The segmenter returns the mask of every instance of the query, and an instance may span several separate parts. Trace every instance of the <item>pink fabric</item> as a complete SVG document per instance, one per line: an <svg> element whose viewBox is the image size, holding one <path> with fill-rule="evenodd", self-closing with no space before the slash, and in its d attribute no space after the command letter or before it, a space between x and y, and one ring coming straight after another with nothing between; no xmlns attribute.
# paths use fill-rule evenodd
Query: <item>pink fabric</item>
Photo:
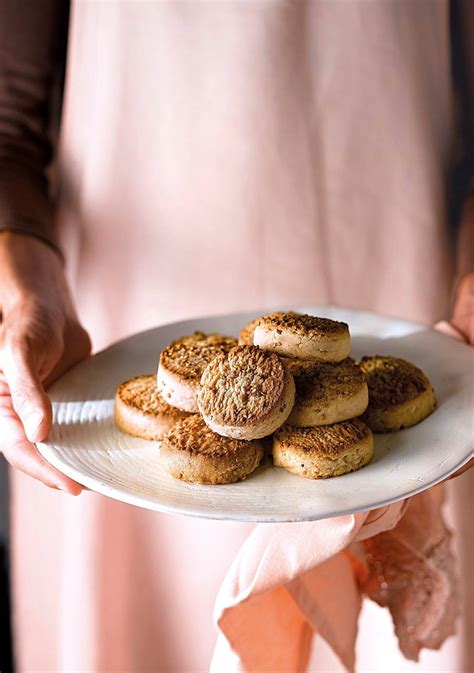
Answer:
<svg viewBox="0 0 474 673"><path fill-rule="evenodd" d="M91 333L96 350L132 333L174 320L279 305L330 304L372 310L430 324L448 315L453 261L449 253L445 183L453 162L453 97L449 36L449 2L315 2L274 0L87 2L73 0L58 176L58 217L68 261L68 271L81 318ZM206 673L217 638L212 615L216 594L241 545L254 528L250 524L199 520L139 510L91 493L71 500L15 473L12 479L13 590L18 672L157 673ZM473 601L468 580L472 555L468 499L474 475L466 474L451 487L447 512L458 534L455 540L464 577L465 615L457 637L432 656L425 652L417 669L401 657L389 624L379 630L380 617L362 612L358 657L360 671L379 670L371 655L377 646L393 671L471 671L474 665L468 650ZM318 660L310 670L334 673L338 664L330 652L322 656L317 642ZM352 585L345 554L326 562Z"/></svg>
<svg viewBox="0 0 474 673"><path fill-rule="evenodd" d="M218 595L215 611L216 622L229 647L220 642L216 645L211 671L244 672L283 671L287 673L306 672L314 633L325 639L348 671L354 671L357 625L363 592L381 604L389 606L402 650L407 658L417 659L421 647L439 648L446 638L453 633L456 612L452 556L449 549L449 534L440 517L441 490L438 486L407 501L369 512L310 523L270 525L259 525L244 544L229 571Z"/></svg>
<svg viewBox="0 0 474 673"><path fill-rule="evenodd" d="M440 513L443 496L443 486L437 486L411 499L407 512L394 529L366 540L365 547L369 575L364 584L364 591L380 605L388 607L392 616L401 651L408 659L417 660L422 647L439 649L446 638L454 633L455 619L459 611L459 595L454 579L453 558L450 543L451 534L446 527Z"/></svg>

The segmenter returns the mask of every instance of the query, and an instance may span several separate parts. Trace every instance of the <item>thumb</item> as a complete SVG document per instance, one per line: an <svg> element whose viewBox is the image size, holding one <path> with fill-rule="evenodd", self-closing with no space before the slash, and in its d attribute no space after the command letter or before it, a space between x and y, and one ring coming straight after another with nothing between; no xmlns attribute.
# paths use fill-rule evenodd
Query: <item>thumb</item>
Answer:
<svg viewBox="0 0 474 673"><path fill-rule="evenodd" d="M30 442L41 441L45 439L51 427L52 417L51 403L45 392L39 377L37 364L31 345L23 338L3 347L0 356L0 365L9 388L13 407L24 427L26 436Z"/></svg>
<svg viewBox="0 0 474 673"><path fill-rule="evenodd" d="M466 340L462 333L451 323L444 320L442 320L434 325L434 329L445 336L450 337L462 342L465 342Z"/></svg>

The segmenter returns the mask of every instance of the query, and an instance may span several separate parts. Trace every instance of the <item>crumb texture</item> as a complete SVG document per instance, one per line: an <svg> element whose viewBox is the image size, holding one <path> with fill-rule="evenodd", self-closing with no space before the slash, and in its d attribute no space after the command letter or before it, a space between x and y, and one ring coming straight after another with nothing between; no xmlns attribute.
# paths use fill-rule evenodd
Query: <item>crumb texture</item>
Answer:
<svg viewBox="0 0 474 673"><path fill-rule="evenodd" d="M240 331L239 338L239 345L254 345L254 333L256 328L260 323L264 319L269 316L262 316L250 322ZM276 312L271 314L275 319L280 316L282 317L294 315L294 316L301 315L297 313L292 311L287 312Z"/></svg>
<svg viewBox="0 0 474 673"><path fill-rule="evenodd" d="M334 456L346 451L359 442L365 440L371 436L371 431L363 422L357 419L353 419L332 425L307 428L303 428L286 425L279 429L275 435L275 439L281 449L286 448L304 453Z"/></svg>
<svg viewBox="0 0 474 673"><path fill-rule="evenodd" d="M342 399L350 397L357 393L365 383L364 375L360 367L351 358L347 358L341 362L337 363L313 361L298 359L285 361L289 370L294 376L296 391L296 398L298 405L303 406L313 405L318 402L327 402L337 399Z"/></svg>
<svg viewBox="0 0 474 673"><path fill-rule="evenodd" d="M255 328L259 324L260 318L257 318L249 323L241 329L239 336L239 345L253 345L253 340Z"/></svg>
<svg viewBox="0 0 474 673"><path fill-rule="evenodd" d="M186 380L199 381L205 368L217 355L227 352L238 344L236 339L218 334L208 334L197 332L191 336L184 337L174 342L162 351L160 358L160 364L170 372Z"/></svg>
<svg viewBox="0 0 474 673"><path fill-rule="evenodd" d="M258 324L263 327L274 330L280 330L309 338L319 338L331 335L335 336L348 334L348 326L346 323L324 318L303 314L289 312L287 313L276 313L265 316L261 318Z"/></svg>
<svg viewBox="0 0 474 673"><path fill-rule="evenodd" d="M117 397L127 406L147 416L157 416L165 414L171 417L182 418L185 414L181 411L171 406L162 398L157 389L155 375L141 375L124 382L117 387Z"/></svg>
<svg viewBox="0 0 474 673"><path fill-rule="evenodd" d="M164 439L164 445L173 450L187 453L193 455L200 455L212 458L219 458L225 456L231 459L234 457L239 463L243 453L245 454L255 444L250 441L233 439L216 434L207 426L201 417L197 415L193 415L177 423Z"/></svg>
<svg viewBox="0 0 474 673"><path fill-rule="evenodd" d="M286 378L289 376L278 356L254 346L239 346L226 353L220 354L206 369L202 377L198 400L200 411L214 422L224 425L237 426L245 426L266 418L283 402Z"/></svg>
<svg viewBox="0 0 474 673"><path fill-rule="evenodd" d="M376 355L362 358L360 365L366 377L369 391L369 405L371 409L385 409L414 399L431 387L430 381L420 369L411 363L400 358Z"/></svg>

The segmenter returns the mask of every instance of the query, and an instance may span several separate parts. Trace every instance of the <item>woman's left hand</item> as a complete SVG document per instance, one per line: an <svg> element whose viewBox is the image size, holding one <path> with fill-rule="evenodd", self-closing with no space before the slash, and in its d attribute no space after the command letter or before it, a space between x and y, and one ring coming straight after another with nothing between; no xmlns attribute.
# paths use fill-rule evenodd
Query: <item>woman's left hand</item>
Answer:
<svg viewBox="0 0 474 673"><path fill-rule="evenodd" d="M458 285L451 323L463 336L469 344L474 345L474 271L464 276ZM474 467L474 459L472 459L450 477L451 478L457 477L472 467Z"/></svg>
<svg viewBox="0 0 474 673"><path fill-rule="evenodd" d="M456 329L461 333L469 344L474 345L474 272L471 272L462 278L457 287L456 296L451 322Z"/></svg>

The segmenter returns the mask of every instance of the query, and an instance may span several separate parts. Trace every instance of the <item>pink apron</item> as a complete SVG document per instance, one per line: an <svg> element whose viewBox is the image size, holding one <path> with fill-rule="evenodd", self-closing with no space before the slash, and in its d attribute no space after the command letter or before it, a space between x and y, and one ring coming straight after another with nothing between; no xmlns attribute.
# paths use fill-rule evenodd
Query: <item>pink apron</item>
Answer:
<svg viewBox="0 0 474 673"><path fill-rule="evenodd" d="M70 275L81 317L98 349L131 333L181 318L287 304L330 303L373 310L429 323L448 316L452 269L447 236L445 176L451 166L452 110L447 2L285 2L281 0L110 2L73 2L60 157L60 219ZM92 494L70 499L15 473L13 480L13 541L15 624L19 672L46 671L201 673L208 670L216 635L212 622L213 603L224 574L250 530L250 525L192 519L139 510ZM358 659L359 671L376 670L382 657L389 670L471 670L462 629L439 653L426 653L418 667L401 659L387 615L371 604L361 619ZM449 520L456 529L460 569L467 572L468 512L461 507L473 475L460 478L450 489ZM318 640L311 671L341 670L333 655Z"/></svg>

